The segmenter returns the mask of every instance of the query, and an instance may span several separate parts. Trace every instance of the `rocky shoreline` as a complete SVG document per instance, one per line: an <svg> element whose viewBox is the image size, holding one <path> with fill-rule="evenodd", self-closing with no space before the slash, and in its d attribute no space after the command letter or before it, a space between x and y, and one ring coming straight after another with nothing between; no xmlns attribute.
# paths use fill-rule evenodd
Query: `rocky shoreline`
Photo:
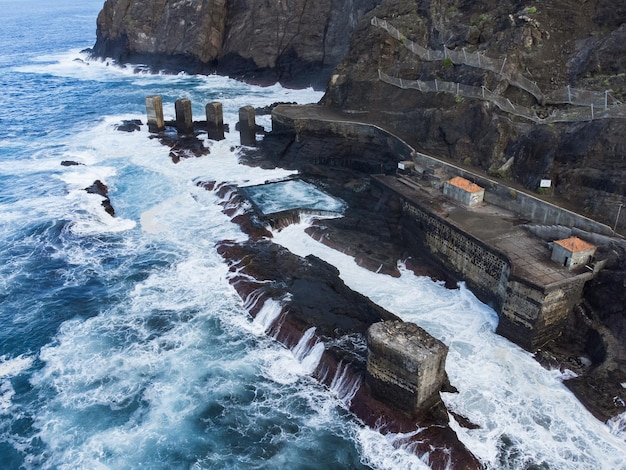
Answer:
<svg viewBox="0 0 626 470"><path fill-rule="evenodd" d="M463 445L449 425L447 410L440 400L417 417L413 417L378 400L365 381L365 337L369 326L379 322L399 319L364 296L349 289L340 278L337 269L312 255L302 258L271 242L271 235L251 212L236 215L242 202L235 188L226 185L216 188L212 182L199 182L200 186L217 192L224 200L225 210L250 238L244 243L225 241L216 248L229 265L232 276L229 280L243 300L251 316L257 317L269 301L279 305L281 309L275 322L267 326L266 333L290 349L301 350L322 342L324 350L321 360L311 375L338 396L352 413L365 424L385 434L398 434L393 443L428 459L432 469L459 468L467 469L483 468L474 455ZM456 415L455 420L464 426L473 427L467 418ZM454 392L455 388L446 381L443 391ZM302 341L312 328L314 332L303 346Z"/></svg>
<svg viewBox="0 0 626 470"><path fill-rule="evenodd" d="M224 209L250 238L246 243L223 242L217 248L234 272L232 282L254 318L268 299L279 302L288 297L291 301L283 304L278 328L266 332L289 348L295 347L309 328L315 328L315 337L309 345L321 340L328 346L323 360L312 376L330 388L339 374L353 379L347 381L349 390L332 392L346 395L349 409L365 423L385 433L409 433L410 437L396 445L405 445L420 455L429 452L433 468L447 468L450 452L454 453L454 468L480 468L480 464L463 445L449 426L446 410L441 403L417 420L376 400L365 386L353 387L364 368L364 334L369 324L386 319L395 319L394 315L347 288L339 278L335 268L314 257L299 258L271 242L271 235L252 213L236 214L241 204L236 188L211 181L196 183L208 191L216 191L224 200ZM319 136L312 146L319 157L311 158L311 146L295 143L284 135L269 133L256 148L245 148L241 163L268 168L281 167L299 171L301 178L318 186L348 204L343 218L318 220L306 231L309 235L339 251L349 254L362 266L376 272L398 275L398 262L402 261L417 274L444 282L448 288L455 288L458 281L427 255L419 255L400 243L395 230L401 209L393 198L384 198L369 182L374 161L383 161L377 168L391 168L379 150L365 144L345 143L335 137ZM580 362L582 351L579 341L547 345L535 357L545 367L571 370L580 376L570 387L588 409L603 421L615 416L607 399L621 384L619 374ZM356 171L319 156L324 152L339 159L347 144L353 154L358 154L364 171ZM186 149L186 140L171 138L161 141L173 150L172 159L196 156L195 144ZM475 425L461 415L454 418L462 426L471 428ZM298 219L296 214L293 219L274 222L287 224ZM329 320L327 312L334 309L338 313ZM453 391L454 387L448 383L445 391ZM427 430L411 434L417 428ZM431 445L440 451L432 452Z"/></svg>
<svg viewBox="0 0 626 470"><path fill-rule="evenodd" d="M369 182L369 172L395 172L394 155L371 142L343 139L335 135L307 135L294 140L292 136L278 132L270 132L256 149L249 149L244 160L247 164L298 170L302 178L311 180L331 194L346 201L349 207L343 219L319 220L308 230L309 234L338 250L350 254L363 266L373 271L380 271L393 275L398 260L408 260L418 274L445 281L448 287L454 288L459 280L428 255L404 244L397 229L401 211L398 201L379 193ZM544 367L571 374L573 378L564 382L591 413L604 423L624 413L626 395L623 385L626 379L623 372L626 365L626 336L619 310L624 291L619 292L620 278L626 257L623 245L610 244L602 250L611 250L611 259L601 280L591 280L585 290L585 301L570 313L569 326L559 338L550 342L535 353L535 357ZM607 296L601 299L601 292L607 292Z"/></svg>

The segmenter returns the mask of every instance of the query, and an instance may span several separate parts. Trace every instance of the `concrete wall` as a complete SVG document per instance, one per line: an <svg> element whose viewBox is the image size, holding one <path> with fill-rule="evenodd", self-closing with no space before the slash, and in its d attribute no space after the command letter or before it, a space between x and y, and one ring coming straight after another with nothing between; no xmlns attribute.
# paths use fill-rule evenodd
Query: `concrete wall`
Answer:
<svg viewBox="0 0 626 470"><path fill-rule="evenodd" d="M469 288L483 301L491 305L499 315L498 333L528 350L533 351L561 334L569 314L575 304L580 300L585 282L592 277L593 273L586 273L567 280L547 285L538 285L517 277L511 273L512 264L506 255L491 247L436 215L402 197L403 218L402 223L404 241L418 249L425 247L449 270L457 274L467 282ZM383 184L374 179L374 184Z"/></svg>
<svg viewBox="0 0 626 470"><path fill-rule="evenodd" d="M463 177L471 180L480 186L485 188L484 201L517 213L520 217L542 225L561 225L578 228L585 231L590 231L608 235L613 234L612 228L583 216L554 205L529 194L515 190L494 180L469 172L452 164L446 163L424 154L414 151L413 158L417 165L426 168L434 166L443 168L450 175Z"/></svg>
<svg viewBox="0 0 626 470"><path fill-rule="evenodd" d="M516 279L509 280L504 304L501 313L497 333L508 338L528 350L533 351L561 334L566 324L569 314L581 298L585 282L591 278L593 274L584 274L570 280L545 286L538 286Z"/></svg>
<svg viewBox="0 0 626 470"><path fill-rule="evenodd" d="M479 240L453 226L446 221L404 199L403 204L403 212L406 216L405 227L405 237L420 237L422 241L429 249L444 265L462 276L467 282L470 288L484 301L493 305L497 310L502 306L506 293L507 284L510 271L510 262L504 254L499 253L487 246Z"/></svg>

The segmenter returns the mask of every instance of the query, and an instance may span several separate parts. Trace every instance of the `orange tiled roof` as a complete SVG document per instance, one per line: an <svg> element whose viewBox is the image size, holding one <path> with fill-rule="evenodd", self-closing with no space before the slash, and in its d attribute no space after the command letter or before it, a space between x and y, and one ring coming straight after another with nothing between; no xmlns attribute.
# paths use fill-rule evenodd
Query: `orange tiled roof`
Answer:
<svg viewBox="0 0 626 470"><path fill-rule="evenodd" d="M485 189L471 182L464 178L458 176L448 181L448 183L466 191L472 193L481 191Z"/></svg>
<svg viewBox="0 0 626 470"><path fill-rule="evenodd" d="M555 241L555 243L559 245L572 252L578 252L597 248L595 246L577 237L571 237L569 238Z"/></svg>

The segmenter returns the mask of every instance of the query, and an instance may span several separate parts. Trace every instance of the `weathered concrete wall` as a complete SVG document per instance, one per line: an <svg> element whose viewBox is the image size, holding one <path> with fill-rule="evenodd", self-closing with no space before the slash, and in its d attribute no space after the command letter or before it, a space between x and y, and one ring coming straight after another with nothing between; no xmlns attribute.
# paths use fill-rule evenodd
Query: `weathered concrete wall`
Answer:
<svg viewBox="0 0 626 470"><path fill-rule="evenodd" d="M445 380L445 361L448 349L444 344L413 323L397 321L387 321L374 324L369 327L367 334L368 353L367 358L367 382L377 398L412 415L417 415L430 407L439 401L439 392Z"/></svg>
<svg viewBox="0 0 626 470"><path fill-rule="evenodd" d="M513 265L507 256L445 220L408 199L403 198L402 207L403 215L402 226L404 241L417 248L426 247L445 267L465 280L472 291L483 301L491 305L499 315L498 333L532 352L561 334L569 314L576 303L580 301L585 282L593 277L593 273L586 273L567 280L546 285L537 285L512 273ZM384 184L374 177L373 182L384 188Z"/></svg>
<svg viewBox="0 0 626 470"><path fill-rule="evenodd" d="M543 287L530 284L521 280L512 279L508 282L505 301L501 311L497 332L529 350L533 351L561 334L566 323L568 316L575 304L579 302L581 298L585 282L591 278L592 273L577 276L573 281L557 283Z"/></svg>
<svg viewBox="0 0 626 470"><path fill-rule="evenodd" d="M404 237L410 238L418 237L443 264L454 272L461 274L473 291L484 301L493 305L497 310L502 307L506 293L508 279L511 268L510 262L505 255L497 252L479 240L453 226L443 219L405 200L403 204L403 212L406 216L404 223Z"/></svg>

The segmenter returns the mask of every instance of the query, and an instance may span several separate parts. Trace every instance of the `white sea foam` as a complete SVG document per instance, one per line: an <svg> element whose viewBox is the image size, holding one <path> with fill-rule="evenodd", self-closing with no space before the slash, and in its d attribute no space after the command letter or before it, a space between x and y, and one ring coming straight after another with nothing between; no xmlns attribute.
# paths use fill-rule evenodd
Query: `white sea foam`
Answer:
<svg viewBox="0 0 626 470"><path fill-rule="evenodd" d="M21 355L14 358L9 358L6 355L0 356L0 415L8 414L12 404L12 399L15 394L11 381L12 378L15 377L31 367L34 359L32 357Z"/></svg>
<svg viewBox="0 0 626 470"><path fill-rule="evenodd" d="M276 320L280 314L283 308L280 302L267 298L253 321L254 328L259 334L263 334L270 330Z"/></svg>
<svg viewBox="0 0 626 470"><path fill-rule="evenodd" d="M375 430L365 427L358 431L358 442L362 449L362 462L375 468L384 469L396 469L419 470L429 469L430 467L413 453L400 446L395 445L394 442L405 436L391 433L383 436Z"/></svg>

